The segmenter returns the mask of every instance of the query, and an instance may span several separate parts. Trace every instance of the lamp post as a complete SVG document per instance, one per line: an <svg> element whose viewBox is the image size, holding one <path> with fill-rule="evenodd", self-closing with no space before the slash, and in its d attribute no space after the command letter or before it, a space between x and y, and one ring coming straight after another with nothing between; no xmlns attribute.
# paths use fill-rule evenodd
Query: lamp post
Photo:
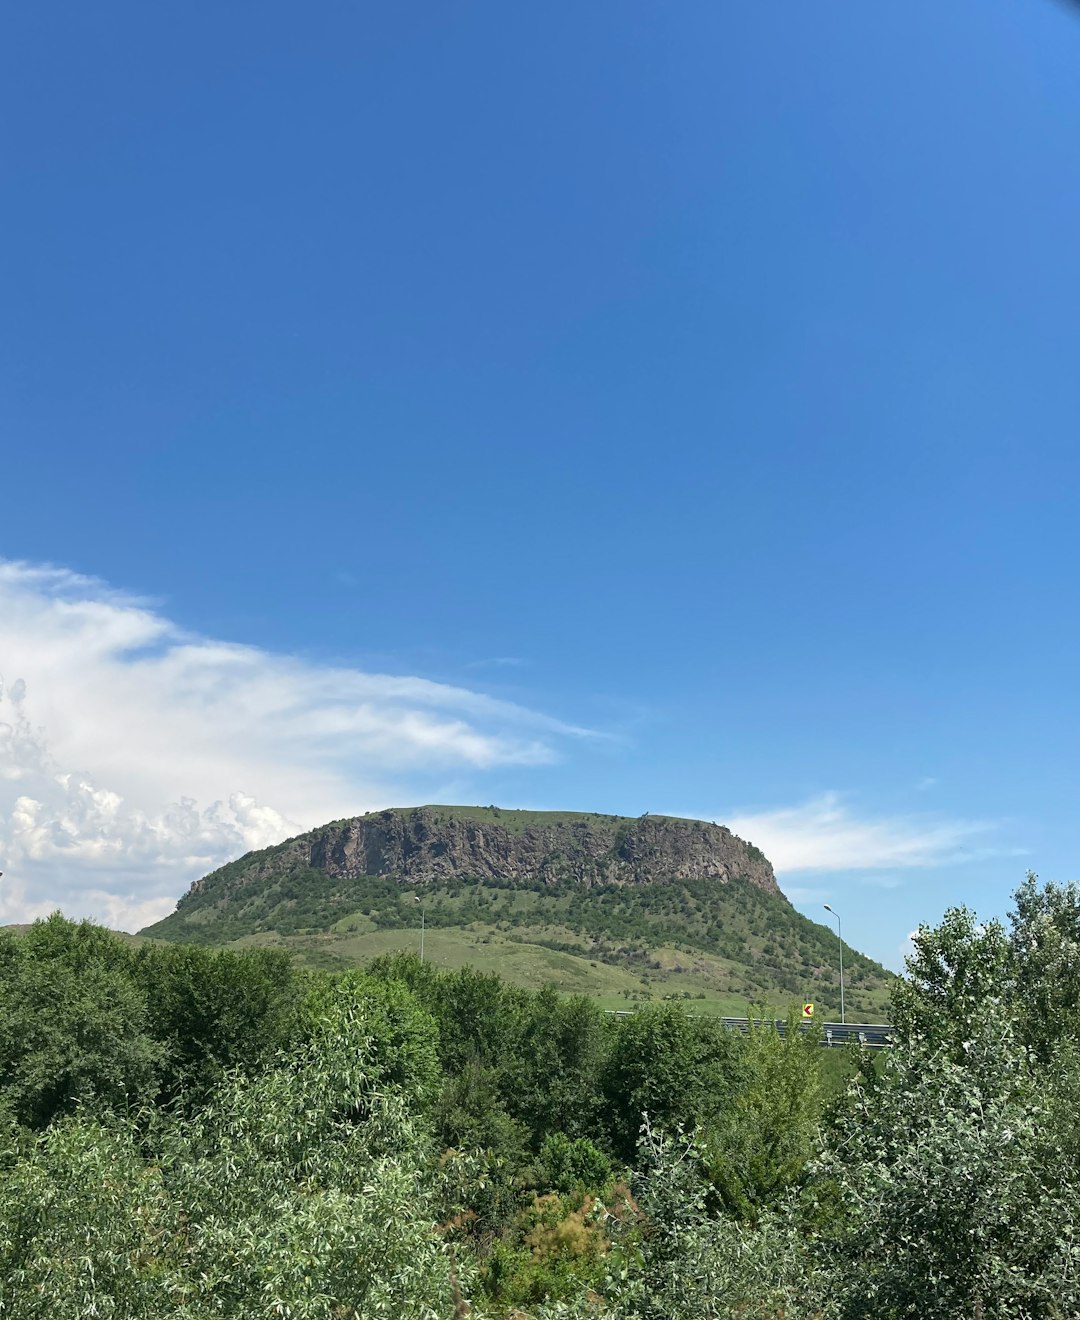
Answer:
<svg viewBox="0 0 1080 1320"><path fill-rule="evenodd" d="M839 948L840 986L841 1010L841 1024L846 1024L844 997L843 947L840 917L829 904L824 904L824 909L830 913L837 921Z"/></svg>
<svg viewBox="0 0 1080 1320"><path fill-rule="evenodd" d="M420 956L421 964L424 959L424 941L425 919L425 911L423 903L419 895L414 895L415 900L421 907Z"/></svg>

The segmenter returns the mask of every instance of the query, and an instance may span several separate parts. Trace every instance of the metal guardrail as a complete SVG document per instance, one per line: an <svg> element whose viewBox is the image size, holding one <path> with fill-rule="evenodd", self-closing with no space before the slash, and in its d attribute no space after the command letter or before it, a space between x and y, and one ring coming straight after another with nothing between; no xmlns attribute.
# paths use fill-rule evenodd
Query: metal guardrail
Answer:
<svg viewBox="0 0 1080 1320"><path fill-rule="evenodd" d="M891 1035L895 1028L890 1024L879 1024L824 1022L822 1026L822 1045L827 1047L845 1044L852 1040L858 1040L859 1044L872 1048L881 1048L892 1044ZM746 1032L748 1028L748 1018L723 1018L723 1024L729 1029ZM787 1029L787 1020L776 1020L775 1025L779 1034L784 1035ZM798 1030L807 1030L813 1024L800 1022ZM755 1020L755 1025L763 1025L762 1020Z"/></svg>
<svg viewBox="0 0 1080 1320"><path fill-rule="evenodd" d="M826 1048L843 1046L856 1039L860 1046L873 1049L885 1048L891 1045L894 1027L890 1024L843 1023L827 1022L822 1024L821 1045ZM719 1019L725 1028L746 1034L750 1027L750 1018L725 1017ZM608 1015L619 1017L633 1016L638 1010L606 1010ZM787 1021L779 1019L772 1023L780 1035L786 1034ZM754 1026L770 1025L768 1019L753 1019ZM798 1030L803 1031L808 1030L811 1024L799 1022ZM690 1014L691 1017L704 1018L705 1014Z"/></svg>

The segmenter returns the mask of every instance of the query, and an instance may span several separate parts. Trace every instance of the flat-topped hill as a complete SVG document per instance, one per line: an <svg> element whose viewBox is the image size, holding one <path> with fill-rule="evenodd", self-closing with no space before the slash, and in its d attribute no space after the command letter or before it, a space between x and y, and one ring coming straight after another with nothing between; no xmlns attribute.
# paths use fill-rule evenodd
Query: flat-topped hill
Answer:
<svg viewBox="0 0 1080 1320"><path fill-rule="evenodd" d="M284 943L306 960L331 967L354 963L396 947L413 947L422 900L428 955L448 966L474 962L531 985L548 980L619 1004L663 995L702 998L726 1009L743 1008L747 999L810 998L838 1004L835 933L800 916L780 892L771 865L760 850L717 823L664 816L624 817L598 813L519 811L494 807L432 805L375 812L336 821L229 863L196 882L169 917L142 932L159 938L202 943ZM853 950L846 953L849 1009L861 1002L870 1017L884 1013L888 973Z"/></svg>

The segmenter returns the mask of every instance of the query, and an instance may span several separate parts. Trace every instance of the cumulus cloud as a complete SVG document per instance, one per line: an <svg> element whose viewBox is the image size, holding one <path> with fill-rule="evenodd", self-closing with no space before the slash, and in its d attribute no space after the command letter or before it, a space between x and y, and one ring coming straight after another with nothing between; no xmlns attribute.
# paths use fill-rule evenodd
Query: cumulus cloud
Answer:
<svg viewBox="0 0 1080 1320"><path fill-rule="evenodd" d="M167 913L189 881L237 853L269 844L331 818L414 798L417 788L440 775L551 762L565 741L588 732L474 691L416 677L369 673L188 634L148 603L61 568L0 561L0 871L0 922L27 920L60 906L131 930Z"/></svg>
<svg viewBox="0 0 1080 1320"><path fill-rule="evenodd" d="M976 844L992 827L986 822L943 819L926 815L862 816L853 811L839 794L831 791L797 805L737 815L724 821L735 833L759 846L772 861L777 873L895 869L927 866L969 858L975 854Z"/></svg>

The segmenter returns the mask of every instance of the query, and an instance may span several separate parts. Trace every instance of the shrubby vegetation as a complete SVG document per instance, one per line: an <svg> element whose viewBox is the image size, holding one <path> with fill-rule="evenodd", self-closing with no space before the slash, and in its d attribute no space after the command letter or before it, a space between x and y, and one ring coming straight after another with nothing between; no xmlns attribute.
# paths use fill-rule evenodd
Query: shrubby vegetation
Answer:
<svg viewBox="0 0 1080 1320"><path fill-rule="evenodd" d="M813 1035L763 1026L742 1038L669 1002L614 1020L586 1000L522 990L471 970L443 974L412 957L388 956L359 974L300 970L278 953L135 943L55 916L20 935L0 931L0 1316L207 1320L211 1317L358 1320L362 1317L695 1320L724 1317L1062 1317L1080 1314L1080 1138L1074 1118L1080 1083L1080 894L1072 887L1040 886L1033 877L1019 890L1009 924L982 923L962 908L917 936L908 974L895 991L896 1045L885 1057L819 1049Z"/></svg>
<svg viewBox="0 0 1080 1320"><path fill-rule="evenodd" d="M677 949L687 970L707 954L713 993L757 998L776 994L838 1004L835 932L804 917L785 900L739 877L719 886L714 880L676 880L634 885L530 882L526 880L476 881L458 877L425 888L425 913L428 930L469 931L478 940L495 935L649 978L661 971L657 950ZM413 891L391 876L342 878L305 866L251 880L252 859L241 859L220 869L216 887L185 898L182 909L147 931L152 935L215 945L273 933L306 957L331 959L348 944L348 934L414 930L418 916ZM848 1006L877 1014L882 1011L891 976L878 964L848 946L844 949ZM639 994L650 995L652 990L639 983Z"/></svg>

